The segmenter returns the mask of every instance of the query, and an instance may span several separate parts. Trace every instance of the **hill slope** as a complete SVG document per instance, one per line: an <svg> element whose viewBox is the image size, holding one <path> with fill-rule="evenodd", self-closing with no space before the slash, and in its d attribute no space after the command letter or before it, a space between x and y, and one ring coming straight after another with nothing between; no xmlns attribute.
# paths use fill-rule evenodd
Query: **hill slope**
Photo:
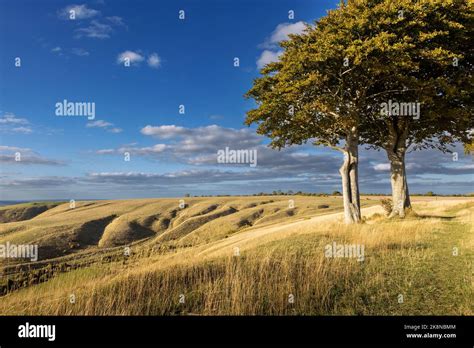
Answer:
<svg viewBox="0 0 474 348"><path fill-rule="evenodd" d="M289 198L283 197L226 197L222 198L189 198L182 203L177 199L156 199L113 201L78 201L73 209L68 204L31 206L22 208L17 206L3 207L4 216L14 216L21 209L29 211L32 219L27 220L27 214L23 213L22 221L10 221L0 225L0 243L29 244L39 244L39 260L45 260L80 252L124 246L132 243L157 238L156 243L172 242L179 245L194 245L218 239L252 226L278 222L290 218L306 217L340 210L342 201L339 197L317 198L300 197L293 200L294 207L290 208ZM43 210L42 214L30 213L35 208ZM365 205L375 204L376 201L366 200Z"/></svg>
<svg viewBox="0 0 474 348"><path fill-rule="evenodd" d="M474 313L472 298L473 292L471 268L474 252L474 203L472 199L446 199L432 202L422 201L414 204L417 214L403 220L385 218L375 200L366 200L363 211L365 223L349 227L341 223L340 202L338 198L295 198L295 208L288 209L288 197L227 197L189 199L185 208L176 210L176 200L147 200L107 202L85 202L73 212L62 206L49 210L42 218L43 224L35 224L33 220L14 225L17 230L2 235L3 241L10 235L36 233L40 236L55 234L52 230L43 234L37 229L61 227L60 222L77 228L61 232L66 236L82 236L81 241L89 247L71 249L62 256L51 258L37 263L3 268L10 282L2 287L5 295L0 298L0 314L77 314L86 315L255 314L362 315L439 314L468 315ZM365 251L364 262L350 257L335 258L327 257L325 249L334 243L342 245L362 245ZM147 230L141 235L127 230L136 228L135 224ZM113 241L113 247L101 246L101 241ZM130 246L130 254L126 253L124 246ZM72 294L75 298L75 304L69 301ZM325 203L330 208L317 208Z"/></svg>

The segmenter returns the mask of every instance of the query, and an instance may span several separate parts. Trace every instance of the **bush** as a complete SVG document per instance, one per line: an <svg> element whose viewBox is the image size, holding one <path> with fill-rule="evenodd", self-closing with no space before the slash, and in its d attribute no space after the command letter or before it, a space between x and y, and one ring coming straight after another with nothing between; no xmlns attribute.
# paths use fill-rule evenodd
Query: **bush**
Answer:
<svg viewBox="0 0 474 348"><path fill-rule="evenodd" d="M389 215L392 211L393 208L392 201L391 199L382 199L381 202L381 204L387 215Z"/></svg>

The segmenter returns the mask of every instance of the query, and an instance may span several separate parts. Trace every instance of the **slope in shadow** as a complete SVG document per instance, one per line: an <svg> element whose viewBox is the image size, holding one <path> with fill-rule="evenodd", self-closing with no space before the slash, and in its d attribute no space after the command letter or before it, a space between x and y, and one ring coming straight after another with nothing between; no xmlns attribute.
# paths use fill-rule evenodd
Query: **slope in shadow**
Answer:
<svg viewBox="0 0 474 348"><path fill-rule="evenodd" d="M74 234L73 241L77 242L81 245L97 245L102 236L107 225L116 218L116 215L112 215L100 219L88 221L83 224L79 227L74 230L73 233Z"/></svg>
<svg viewBox="0 0 474 348"><path fill-rule="evenodd" d="M21 221L29 220L58 205L60 203L43 204L39 204L33 203L32 205L20 206L14 206L6 208L0 210L0 223L16 222Z"/></svg>
<svg viewBox="0 0 474 348"><path fill-rule="evenodd" d="M254 212L251 214L241 218L238 222L237 224L238 228L246 227L248 226L252 226L255 222L258 219L263 215L264 211L264 209L258 209L260 210Z"/></svg>
<svg viewBox="0 0 474 348"><path fill-rule="evenodd" d="M182 237L190 233L205 224L215 219L228 215L232 214L238 211L235 207L226 207L222 210L218 211L211 214L203 215L196 216L188 219L183 222L176 227L160 236L160 241L165 241L174 240Z"/></svg>

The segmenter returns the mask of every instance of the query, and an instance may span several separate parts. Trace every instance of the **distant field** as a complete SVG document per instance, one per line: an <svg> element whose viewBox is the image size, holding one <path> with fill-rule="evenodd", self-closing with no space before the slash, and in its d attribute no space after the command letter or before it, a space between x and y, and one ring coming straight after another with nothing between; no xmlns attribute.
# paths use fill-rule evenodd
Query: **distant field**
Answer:
<svg viewBox="0 0 474 348"><path fill-rule="evenodd" d="M342 201L341 197L267 196L263 197L223 197L168 199L149 199L114 201L80 201L71 209L68 203L28 203L0 208L0 217L7 221L0 224L0 244L37 244L39 248L39 262L31 262L9 259L0 260L3 274L0 286L0 314L159 315L233 315L252 314L275 315L364 315L437 314L470 315L474 313L472 267L474 251L474 199L458 197L413 197L415 213L404 220L386 218L378 196L362 197L364 223L349 227L342 223ZM362 263L354 258L327 258L325 247L334 243L364 245L365 258Z"/></svg>

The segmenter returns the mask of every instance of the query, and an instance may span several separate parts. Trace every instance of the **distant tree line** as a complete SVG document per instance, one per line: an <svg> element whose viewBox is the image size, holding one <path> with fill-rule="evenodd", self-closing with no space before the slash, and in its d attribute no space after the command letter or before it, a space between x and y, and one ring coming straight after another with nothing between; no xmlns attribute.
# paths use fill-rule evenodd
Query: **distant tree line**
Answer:
<svg viewBox="0 0 474 348"><path fill-rule="evenodd" d="M291 190L285 192L281 190L275 190L271 192L262 192L251 194L239 194L238 196L250 197L265 196L306 196L321 197L338 196L342 196L342 193L338 191L334 191L331 193L318 192L320 193L297 191L295 192ZM430 196L451 197L474 197L474 193L460 194L438 194L431 191L424 193L412 193L411 196L425 196L432 197ZM193 197L231 197L236 196L229 194L221 194L217 195L193 195ZM391 195L386 193L360 193L360 195L367 196L386 196ZM191 194L186 194L185 197L191 197Z"/></svg>

